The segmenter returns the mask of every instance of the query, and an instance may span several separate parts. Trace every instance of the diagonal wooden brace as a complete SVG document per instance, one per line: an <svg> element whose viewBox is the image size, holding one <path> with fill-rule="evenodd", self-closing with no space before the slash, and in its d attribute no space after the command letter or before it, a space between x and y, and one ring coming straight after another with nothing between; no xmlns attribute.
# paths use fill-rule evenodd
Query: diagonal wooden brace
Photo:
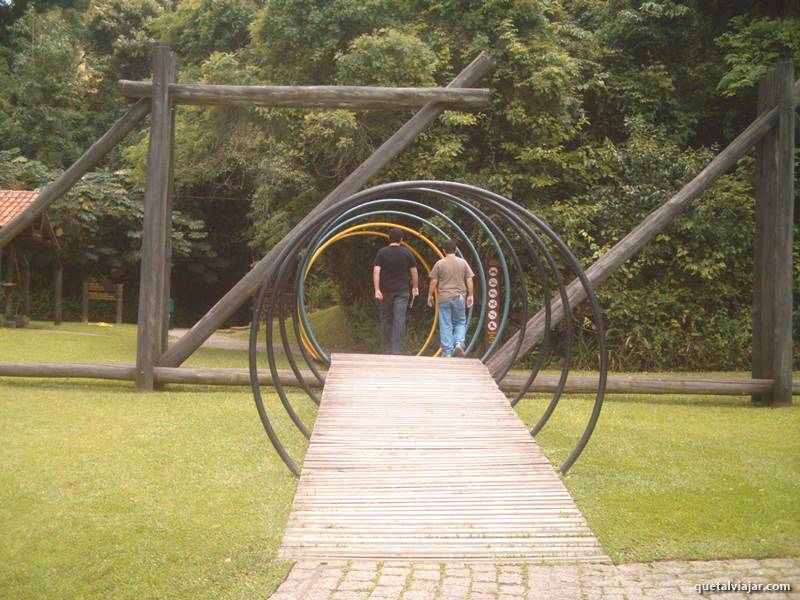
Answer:
<svg viewBox="0 0 800 600"><path fill-rule="evenodd" d="M757 142L778 123L779 109L775 107L759 115L744 131L710 162L701 172L670 199L647 216L644 220L584 272L594 289L601 284L659 233L672 223L674 219L731 167ZM486 364L494 377L501 373L513 355L519 335L518 331L498 349ZM545 312L543 308L527 322L520 356L541 340L544 334ZM572 308L587 298L579 281L575 278L567 288L569 303ZM565 316L561 302L558 298L551 303L552 325L556 325ZM800 80L794 84L795 106L800 92Z"/></svg>

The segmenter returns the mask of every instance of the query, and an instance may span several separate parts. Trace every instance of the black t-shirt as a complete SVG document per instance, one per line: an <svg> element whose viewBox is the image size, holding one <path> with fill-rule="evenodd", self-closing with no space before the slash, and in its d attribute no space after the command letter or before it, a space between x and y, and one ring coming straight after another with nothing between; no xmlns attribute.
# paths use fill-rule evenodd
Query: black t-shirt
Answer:
<svg viewBox="0 0 800 600"><path fill-rule="evenodd" d="M382 293L409 292L409 270L417 266L412 252L403 246L390 246L380 248L372 265L381 267L380 276L380 289Z"/></svg>

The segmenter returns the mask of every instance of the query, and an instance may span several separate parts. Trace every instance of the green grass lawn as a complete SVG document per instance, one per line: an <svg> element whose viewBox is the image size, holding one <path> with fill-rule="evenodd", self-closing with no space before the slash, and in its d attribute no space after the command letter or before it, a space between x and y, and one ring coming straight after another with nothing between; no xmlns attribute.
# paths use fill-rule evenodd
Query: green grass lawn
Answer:
<svg viewBox="0 0 800 600"><path fill-rule="evenodd" d="M594 435L583 454L564 479L567 486L612 559L621 562L673 559L800 556L800 425L800 406L777 409L752 406L745 397L627 396L609 396ZM551 461L558 466L568 456L583 430L595 397L565 396L551 420L537 438ZM537 394L517 405L524 422L533 425L550 399Z"/></svg>
<svg viewBox="0 0 800 600"><path fill-rule="evenodd" d="M324 349L350 348L353 344L351 332L347 325L343 309L336 305L331 307L313 312L308 315L308 321L316 338ZM292 320L287 318L286 325L287 332L291 344L296 344ZM249 340L250 332L248 328L247 330L240 330L227 334L240 339ZM276 320L272 325L274 343L281 345L280 330ZM263 327L258 338L264 340L265 336Z"/></svg>
<svg viewBox="0 0 800 600"><path fill-rule="evenodd" d="M3 448L0 497L0 597L183 598L267 598L289 567L274 558L296 483L270 447L257 416L249 389L173 385L156 394L139 394L126 382L0 378L0 444ZM800 521L800 408L773 409L752 407L746 398L651 396L609 397L594 438L565 481L608 553L617 561L800 555ZM38 323L39 330L0 330L0 360L133 362L135 353L134 327L64 324L57 333ZM568 396L538 439L552 461L559 465L578 439L592 402L585 396ZM270 411L293 456L301 458L306 443L287 421L275 395L266 393ZM247 367L245 351L201 349L190 361L196 365ZM522 402L519 413L532 424L545 402L540 395ZM314 406L301 392L292 395L306 423L313 424Z"/></svg>
<svg viewBox="0 0 800 600"><path fill-rule="evenodd" d="M290 564L274 560L296 482L272 450L259 421L249 389L175 385L155 394L136 394L131 383L0 378L0 444L3 448L0 495L0 598L265 598L280 584ZM0 360L38 360L132 362L135 355L134 327L124 326L107 329L67 323L62 330L100 334L96 336L0 329ZM301 459L306 443L284 416L277 397L267 389L268 409L293 456ZM198 365L247 367L243 351L202 351L193 359ZM313 424L315 409L303 393L291 394L306 424Z"/></svg>

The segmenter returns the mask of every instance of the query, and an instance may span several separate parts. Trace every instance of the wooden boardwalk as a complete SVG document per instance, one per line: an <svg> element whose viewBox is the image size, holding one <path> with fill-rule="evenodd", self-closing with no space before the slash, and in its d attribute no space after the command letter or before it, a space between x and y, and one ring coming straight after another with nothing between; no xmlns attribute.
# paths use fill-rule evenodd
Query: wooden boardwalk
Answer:
<svg viewBox="0 0 800 600"><path fill-rule="evenodd" d="M566 489L486 369L479 360L335 354L325 384L319 410L279 556L288 559L301 559L509 561L609 561Z"/></svg>

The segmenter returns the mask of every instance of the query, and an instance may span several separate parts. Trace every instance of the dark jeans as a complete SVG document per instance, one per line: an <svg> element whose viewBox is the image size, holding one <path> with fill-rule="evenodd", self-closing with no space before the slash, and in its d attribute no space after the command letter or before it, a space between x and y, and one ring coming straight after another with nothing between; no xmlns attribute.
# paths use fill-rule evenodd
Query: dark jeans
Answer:
<svg viewBox="0 0 800 600"><path fill-rule="evenodd" d="M384 353L391 354L401 354L405 329L406 312L409 302L409 292L390 292L383 294L383 299L380 303L381 315L381 340Z"/></svg>

